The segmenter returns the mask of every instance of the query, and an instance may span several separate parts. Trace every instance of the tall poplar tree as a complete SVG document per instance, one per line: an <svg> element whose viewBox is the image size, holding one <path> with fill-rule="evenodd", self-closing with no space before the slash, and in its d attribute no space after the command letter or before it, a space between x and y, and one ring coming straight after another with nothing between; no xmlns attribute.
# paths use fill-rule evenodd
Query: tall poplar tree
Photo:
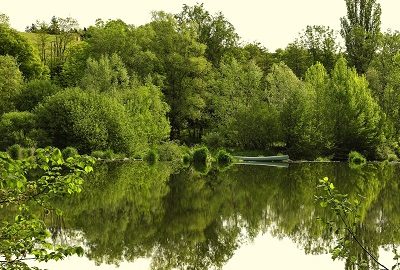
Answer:
<svg viewBox="0 0 400 270"><path fill-rule="evenodd" d="M347 56L349 63L354 66L359 74L365 73L374 55L378 45L378 41L380 33L381 19L381 5L374 0L345 0L347 8L347 17L341 17L341 34L345 41Z"/></svg>

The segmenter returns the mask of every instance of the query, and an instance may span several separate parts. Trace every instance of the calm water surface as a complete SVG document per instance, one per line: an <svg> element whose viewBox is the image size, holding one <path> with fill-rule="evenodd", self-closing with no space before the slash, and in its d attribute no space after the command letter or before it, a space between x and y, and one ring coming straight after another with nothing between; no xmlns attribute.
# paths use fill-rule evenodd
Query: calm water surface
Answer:
<svg viewBox="0 0 400 270"><path fill-rule="evenodd" d="M223 172L213 169L207 172L199 172L192 168L174 169L168 164L147 165L142 163L99 164L93 175L86 181L84 193L59 203L64 212L63 220L47 215L47 221L54 234L54 241L85 246L86 257L73 257L60 262L37 265L51 269L205 269L330 269L335 270L358 269L348 261L332 261L329 251L334 245L334 235L316 217L335 219L334 215L317 204L313 197L319 193L316 187L319 179L325 176L330 177L341 192L355 198L360 194L364 196L360 210L362 221L356 232L361 242L388 266L392 265L391 252L384 249L400 243L400 208L399 165L370 164L358 169L351 169L347 164L331 163L290 164L289 168L280 168L261 166L235 165ZM366 257L355 244L350 253L360 259Z"/></svg>

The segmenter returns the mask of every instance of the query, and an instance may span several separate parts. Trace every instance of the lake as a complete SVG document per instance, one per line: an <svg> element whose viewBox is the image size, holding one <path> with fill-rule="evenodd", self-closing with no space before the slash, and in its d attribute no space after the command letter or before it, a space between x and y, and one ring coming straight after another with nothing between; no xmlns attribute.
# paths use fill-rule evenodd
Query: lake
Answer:
<svg viewBox="0 0 400 270"><path fill-rule="evenodd" d="M329 252L335 245L335 235L319 218L336 221L336 216L329 209L321 207L314 197L321 192L316 188L319 179L328 176L340 192L348 194L350 198L359 198L361 202L359 210L362 222L356 228L356 234L361 243L382 262L389 267L393 264L391 247L400 243L400 196L399 178L400 166L386 163L366 165L360 168L351 168L345 163L310 163L290 164L287 168L247 165L234 165L226 170L212 169L200 172L192 168L178 168L162 163L151 166L141 162L98 164L93 174L87 179L82 193L56 204L65 211L62 218L49 214L44 216L53 234L53 242L84 246L86 257L73 257L57 262L33 264L51 269L221 269L227 270L240 269L359 269L349 260L332 260ZM368 259L357 245L351 244L350 252L357 260ZM371 261L370 267L376 267Z"/></svg>

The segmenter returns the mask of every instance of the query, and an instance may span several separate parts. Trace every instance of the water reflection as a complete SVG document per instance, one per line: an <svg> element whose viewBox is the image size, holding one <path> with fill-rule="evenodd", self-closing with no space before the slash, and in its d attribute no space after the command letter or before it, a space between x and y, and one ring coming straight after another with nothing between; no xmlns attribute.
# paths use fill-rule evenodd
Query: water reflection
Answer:
<svg viewBox="0 0 400 270"><path fill-rule="evenodd" d="M278 238L288 237L308 254L326 254L332 247L335 235L317 221L317 217L335 219L331 212L319 207L314 201L318 179L327 176L333 179L337 188L355 198L362 193L365 197L359 210L363 221L357 228L356 233L368 250L377 255L379 246L388 246L400 243L400 209L398 172L400 167L388 164L369 164L360 169L351 169L345 164L334 163L312 164L294 164L287 168L236 165L223 172L212 169L205 174L188 167L177 172L166 164L147 165L140 163L100 164L93 176L86 181L85 191L80 196L61 203L65 211L64 218L65 226L72 232L80 231L84 237L75 239L86 246L88 257L98 263L104 262L117 264L123 261L133 261L142 257L151 257L151 269L218 269L224 266L243 243L251 241L262 232L267 232ZM350 253L359 261L367 259L358 247L353 245ZM363 269L348 260L345 269ZM376 266L369 264L370 269Z"/></svg>

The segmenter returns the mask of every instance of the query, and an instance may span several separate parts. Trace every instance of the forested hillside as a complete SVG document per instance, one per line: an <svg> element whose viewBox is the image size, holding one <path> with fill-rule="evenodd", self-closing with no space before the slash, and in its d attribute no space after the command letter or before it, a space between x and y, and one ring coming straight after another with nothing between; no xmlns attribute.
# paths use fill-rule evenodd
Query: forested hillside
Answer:
<svg viewBox="0 0 400 270"><path fill-rule="evenodd" d="M54 17L48 22L36 22L26 28L26 33L21 33L11 28L5 15L0 18L0 147L2 151L16 144L26 147L40 147L51 145L63 148L70 146L76 147L80 153L109 150L129 156L142 156L151 148L171 140L179 144L193 145L202 143L214 148L224 147L234 150L257 150L273 154L286 153L297 159L314 159L318 157L344 159L353 149L372 159L395 159L399 155L400 111L400 34L396 31L380 32L381 7L375 0L362 1L346 0L347 15L340 19L343 47L339 41L339 33L323 25L310 25L288 46L271 53L260 43L242 43L232 24L221 13L211 14L200 4L193 6L184 5L179 14L169 14L161 11L153 13L151 22L138 26L130 25L120 20L97 20L95 24L81 29L75 19Z"/></svg>

